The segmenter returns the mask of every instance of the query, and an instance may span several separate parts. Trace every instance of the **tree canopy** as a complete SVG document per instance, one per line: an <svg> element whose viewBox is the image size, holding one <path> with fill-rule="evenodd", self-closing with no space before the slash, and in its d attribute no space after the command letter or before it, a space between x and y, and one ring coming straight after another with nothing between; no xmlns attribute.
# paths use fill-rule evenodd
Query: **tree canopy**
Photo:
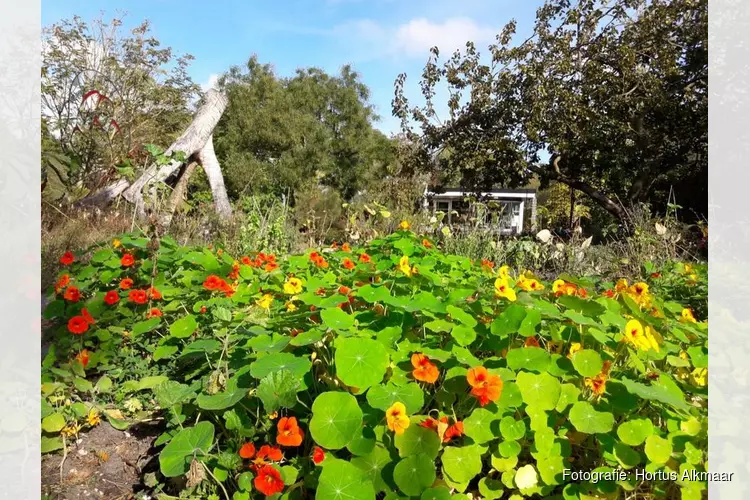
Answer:
<svg viewBox="0 0 750 500"><path fill-rule="evenodd" d="M270 64L261 64L255 55L249 59L245 69L234 67L219 79L218 85L226 90L229 98L229 105L215 132L217 154L222 164L230 196L261 193L290 194L303 187L317 184L334 189L345 199L349 199L367 185L369 181L382 175L396 156L392 141L372 127L377 118L369 101L369 89L361 82L360 75L349 66L344 66L338 75L332 76L317 68L298 69L293 77L278 77Z"/></svg>
<svg viewBox="0 0 750 500"><path fill-rule="evenodd" d="M478 191L497 186L517 187L536 174L545 185L551 181L561 182L589 196L624 223L627 219L627 208L633 203L668 200L666 194L674 185L693 190L688 195L695 209L706 212L707 195L689 184L705 185L707 158L707 0L579 0L549 0L538 11L532 35L526 40L515 41L516 22L510 22L489 47L490 61L485 62L471 41L464 52L457 52L440 65L438 48L433 48L421 80L424 104L411 106L403 91L406 74L398 77L392 112L401 119L404 132L417 146L407 160L417 168L433 172L439 184L458 178L463 188ZM449 116L440 121L435 110L435 92L440 84L447 84ZM546 152L550 160L541 161Z"/></svg>

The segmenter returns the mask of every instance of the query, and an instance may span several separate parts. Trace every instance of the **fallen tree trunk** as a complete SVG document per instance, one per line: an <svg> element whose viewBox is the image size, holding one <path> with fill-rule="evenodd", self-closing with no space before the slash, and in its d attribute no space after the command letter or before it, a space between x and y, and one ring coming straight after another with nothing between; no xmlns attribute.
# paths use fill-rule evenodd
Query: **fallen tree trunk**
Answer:
<svg viewBox="0 0 750 500"><path fill-rule="evenodd" d="M173 190L166 207L160 219L161 224L164 229L168 228L171 223L172 219L177 208L184 198L187 191L189 180L197 167L197 162L193 161L189 161Z"/></svg>
<svg viewBox="0 0 750 500"><path fill-rule="evenodd" d="M166 155L181 151L188 158L199 155L202 151L210 164L208 168L204 167L209 178L217 209L222 217L232 214L218 161L213 150L213 144L206 148L215 127L227 106L228 100L226 95L213 89L206 93L204 103L197 112L192 122L179 138L165 151ZM106 205L121 195L128 201L135 204L137 216L142 219L146 217L146 204L144 198L144 191L148 192L152 199L156 200L156 184L163 182L182 166L183 162L175 159L163 165L151 164L138 179L131 184L127 180L121 179L93 195L85 198L75 205L81 207Z"/></svg>

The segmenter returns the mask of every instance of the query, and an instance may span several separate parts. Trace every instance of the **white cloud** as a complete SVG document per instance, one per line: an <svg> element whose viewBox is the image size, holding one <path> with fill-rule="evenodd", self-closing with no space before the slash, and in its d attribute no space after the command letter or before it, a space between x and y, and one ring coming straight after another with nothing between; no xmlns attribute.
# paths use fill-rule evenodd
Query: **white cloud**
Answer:
<svg viewBox="0 0 750 500"><path fill-rule="evenodd" d="M430 48L437 46L442 53L451 53L458 49L464 49L467 41L472 41L481 49L493 41L499 30L479 23L467 17L453 17L440 22L431 21L425 18L416 18L400 25L386 26L370 19L354 20L335 26L330 33L341 41L348 49L357 52L356 59L368 59L388 56L426 59Z"/></svg>
<svg viewBox="0 0 750 500"><path fill-rule="evenodd" d="M471 19L462 17L448 19L441 23L432 22L424 18L414 19L396 29L393 45L396 52L409 56L424 57L431 47L436 46L443 52L452 52L458 49L463 49L467 41L471 41L480 46L490 42L494 39L498 31L492 28L480 25Z"/></svg>
<svg viewBox="0 0 750 500"><path fill-rule="evenodd" d="M219 74L213 73L209 75L207 82L203 83L201 86L202 91L205 92L216 87L219 78Z"/></svg>

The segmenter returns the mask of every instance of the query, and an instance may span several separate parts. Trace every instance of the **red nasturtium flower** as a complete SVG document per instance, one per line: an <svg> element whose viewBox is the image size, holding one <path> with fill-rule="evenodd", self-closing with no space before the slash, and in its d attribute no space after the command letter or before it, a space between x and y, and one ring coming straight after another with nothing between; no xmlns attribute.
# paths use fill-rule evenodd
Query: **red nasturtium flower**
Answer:
<svg viewBox="0 0 750 500"><path fill-rule="evenodd" d="M205 314L207 310L208 309L204 306L203 305L200 309L200 313L203 314Z"/></svg>
<svg viewBox="0 0 750 500"><path fill-rule="evenodd" d="M72 253L73 252L67 251L60 257L59 262L63 265L69 265L73 263L74 261L74 257Z"/></svg>
<svg viewBox="0 0 750 500"><path fill-rule="evenodd" d="M278 269L279 265L275 262L274 261L269 261L271 262L267 262L263 269L267 272L272 272L277 269Z"/></svg>
<svg viewBox="0 0 750 500"><path fill-rule="evenodd" d="M110 290L105 294L104 298L104 302L108 305L113 305L120 301L120 296L116 290Z"/></svg>
<svg viewBox="0 0 750 500"><path fill-rule="evenodd" d="M242 257L241 258L241 263L244 265L252 266L253 264L252 258L251 260L249 256L244 256Z"/></svg>
<svg viewBox="0 0 750 500"><path fill-rule="evenodd" d="M72 302L77 302L80 300L81 296L79 289L77 287L70 285L65 291L63 296L65 300Z"/></svg>
<svg viewBox="0 0 750 500"><path fill-rule="evenodd" d="M355 268L356 266L354 262L348 258L345 258L342 263L342 265L345 269L350 270Z"/></svg>
<svg viewBox="0 0 750 500"><path fill-rule="evenodd" d="M225 286L226 282L217 275L209 275L204 282L203 285L204 288L211 291L218 290Z"/></svg>
<svg viewBox="0 0 750 500"><path fill-rule="evenodd" d="M128 267L132 266L135 262L135 257L131 254L127 253L122 256L121 261L121 265L124 267Z"/></svg>
<svg viewBox="0 0 750 500"><path fill-rule="evenodd" d="M428 357L418 353L414 353L411 357L411 362L414 369L412 374L416 380L422 381L428 383L435 383L439 376L439 371L436 365L431 362Z"/></svg>
<svg viewBox="0 0 750 500"><path fill-rule="evenodd" d="M524 347L540 347L540 345L536 337L533 336L528 338L527 339L524 344Z"/></svg>
<svg viewBox="0 0 750 500"><path fill-rule="evenodd" d="M444 443L451 441L454 438L462 436L464 433L462 422L458 421L452 425L449 425L449 420L446 415L439 420L429 417L419 425L422 427L435 430Z"/></svg>
<svg viewBox="0 0 750 500"><path fill-rule="evenodd" d="M371 261L371 259L369 255L365 253L362 253L359 258L359 261L363 263L370 263Z"/></svg>
<svg viewBox="0 0 750 500"><path fill-rule="evenodd" d="M130 278L125 278L120 282L119 286L121 289L126 290L130 289L134 285L134 281Z"/></svg>
<svg viewBox="0 0 750 500"><path fill-rule="evenodd" d="M284 488L284 483L278 470L270 465L265 465L257 470L257 475L254 480L254 484L255 488L268 497L282 492Z"/></svg>
<svg viewBox="0 0 750 500"><path fill-rule="evenodd" d="M128 296L128 300L137 304L144 304L148 302L148 296L146 291L140 290L131 290Z"/></svg>
<svg viewBox="0 0 750 500"><path fill-rule="evenodd" d="M163 298L161 293L154 287L150 287L146 292L152 300L159 300Z"/></svg>
<svg viewBox="0 0 750 500"><path fill-rule="evenodd" d="M68 329L72 334L80 335L87 331L89 327L89 324L83 316L73 316L68 322Z"/></svg>
<svg viewBox="0 0 750 500"><path fill-rule="evenodd" d="M70 282L70 276L67 274L63 274L59 279L55 285L55 292L58 293L64 289Z"/></svg>
<svg viewBox="0 0 750 500"><path fill-rule="evenodd" d="M75 359L79 361L85 369L89 362L89 353L87 349L83 349L83 350L79 352Z"/></svg>
<svg viewBox="0 0 750 500"><path fill-rule="evenodd" d="M153 308L148 312L147 317L147 318L162 317L163 314L162 313L158 308Z"/></svg>
<svg viewBox="0 0 750 500"><path fill-rule="evenodd" d="M500 397L503 386L502 379L498 376L489 373L485 367L481 366L468 370L467 377L467 381L472 388L470 393L479 400L480 406L484 406L490 402L497 401Z"/></svg>
<svg viewBox="0 0 750 500"><path fill-rule="evenodd" d="M82 308L81 315L88 324L91 325L95 324L95 320L94 319L87 310L86 308Z"/></svg>
<svg viewBox="0 0 750 500"><path fill-rule="evenodd" d="M279 421L277 425L278 434L276 439L278 444L284 446L293 447L300 446L304 438L304 433L300 428L295 417L282 417Z"/></svg>
<svg viewBox="0 0 750 500"><path fill-rule="evenodd" d="M244 444L243 445L238 452L240 457L244 459L252 459L255 455L255 447L253 443L249 442Z"/></svg>
<svg viewBox="0 0 750 500"><path fill-rule="evenodd" d="M256 460L264 461L267 459L274 462L278 462L282 460L283 454L280 448L267 445L264 445L259 449Z"/></svg>
<svg viewBox="0 0 750 500"><path fill-rule="evenodd" d="M315 464L320 464L325 458L325 453L323 449L317 446L313 448L312 459Z"/></svg>
<svg viewBox="0 0 750 500"><path fill-rule="evenodd" d="M348 295L351 291L350 287L344 286L343 285L339 287L338 292L340 294L344 295Z"/></svg>

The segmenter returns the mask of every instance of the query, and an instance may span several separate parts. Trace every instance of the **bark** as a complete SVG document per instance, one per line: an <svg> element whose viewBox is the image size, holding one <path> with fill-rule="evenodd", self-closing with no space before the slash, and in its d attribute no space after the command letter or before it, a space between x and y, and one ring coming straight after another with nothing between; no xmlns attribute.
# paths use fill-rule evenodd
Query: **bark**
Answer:
<svg viewBox="0 0 750 500"><path fill-rule="evenodd" d="M99 191L92 195L90 195L77 202L74 206L77 208L92 207L99 207L107 205L124 192L131 184L125 179L121 179L116 182Z"/></svg>
<svg viewBox="0 0 750 500"><path fill-rule="evenodd" d="M166 154L181 151L188 157L198 153L202 150L211 136L228 103L226 95L212 89L207 92L203 106L198 110L191 124L179 138L167 149ZM142 218L146 215L145 210L144 189L154 198L156 184L165 180L171 175L183 164L179 161L173 160L165 165L151 165L142 176L121 193L125 199L136 205L137 215Z"/></svg>
<svg viewBox="0 0 750 500"><path fill-rule="evenodd" d="M170 225L175 212L180 203L185 197L190 178L197 167L197 162L191 160L186 166L172 192L160 221L164 230L166 230Z"/></svg>
<svg viewBox="0 0 750 500"><path fill-rule="evenodd" d="M226 219L232 216L232 212L219 162L215 154L213 144L213 137L211 134L204 146L198 154L201 164L208 178L214 201L216 211L220 218Z"/></svg>

